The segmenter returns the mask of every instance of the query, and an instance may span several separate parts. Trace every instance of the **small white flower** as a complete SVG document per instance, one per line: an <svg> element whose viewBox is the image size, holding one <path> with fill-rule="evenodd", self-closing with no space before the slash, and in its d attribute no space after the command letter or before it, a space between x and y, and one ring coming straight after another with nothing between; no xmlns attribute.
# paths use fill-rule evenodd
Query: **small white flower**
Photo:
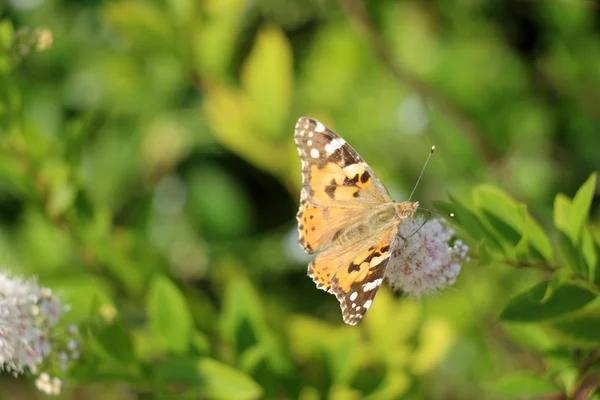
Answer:
<svg viewBox="0 0 600 400"><path fill-rule="evenodd" d="M65 311L68 307L47 288L40 288L35 280L27 280L17 277L12 277L0 270L0 369L16 375L23 373L26 369L33 375L39 374L36 381L36 387L45 394L56 395L61 392L63 381L57 377L51 377L45 370L50 365L57 361L66 369L69 357L59 356L68 349L73 350L78 348L78 342L67 335L56 326L60 321ZM72 328L69 332L77 332Z"/></svg>
<svg viewBox="0 0 600 400"><path fill-rule="evenodd" d="M35 383L37 388L44 393L50 395L59 395L61 391L63 384L62 380L56 377L51 378L47 373L40 374Z"/></svg>
<svg viewBox="0 0 600 400"><path fill-rule="evenodd" d="M79 331L78 332L78 327L75 325L69 325L68 329L67 330L68 333L73 336L77 335Z"/></svg>
<svg viewBox="0 0 600 400"><path fill-rule="evenodd" d="M78 345L79 345L78 341L72 339L68 341L67 346L69 350L74 351L78 349Z"/></svg>
<svg viewBox="0 0 600 400"><path fill-rule="evenodd" d="M400 225L399 234L394 247L394 253L386 272L385 276L390 286L394 289L401 290L407 294L414 295L433 293L455 283L457 277L461 269L460 262L469 262L468 246L457 239L452 246L448 245L454 234L454 230L448 226L445 220L437 218L428 221L423 225L424 220L421 216L405 221Z"/></svg>
<svg viewBox="0 0 600 400"><path fill-rule="evenodd" d="M46 315L46 316L50 325L55 325L60 319L63 313L63 306L61 302L56 297L52 297L47 299L43 300L39 308L42 313Z"/></svg>

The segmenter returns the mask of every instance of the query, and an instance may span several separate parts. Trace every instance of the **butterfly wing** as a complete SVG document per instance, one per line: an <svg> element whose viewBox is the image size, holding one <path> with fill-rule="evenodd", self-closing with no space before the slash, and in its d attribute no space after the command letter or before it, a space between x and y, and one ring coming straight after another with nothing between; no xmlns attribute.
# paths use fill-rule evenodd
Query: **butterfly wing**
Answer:
<svg viewBox="0 0 600 400"><path fill-rule="evenodd" d="M296 124L295 133L295 140L302 163L302 171L303 187L306 193L306 200L315 206L343 208L360 208L393 201L388 191L375 174L353 148L334 132L318 121L305 117L301 117Z"/></svg>
<svg viewBox="0 0 600 400"><path fill-rule="evenodd" d="M370 306L383 280L384 274L392 252L390 247L395 239L399 222L396 217L395 208L390 206L393 201L386 188L357 152L340 137L321 123L311 118L301 117L296 124L295 140L302 163L302 174L303 186L297 218L300 232L300 243L308 253L320 252L308 267L308 274L319 288L334 294L340 303L344 321L352 326L361 320Z"/></svg>
<svg viewBox="0 0 600 400"><path fill-rule="evenodd" d="M370 307L377 292L383 280L386 268L393 251L392 246L396 236L398 225L394 224L373 235L363 237L351 246L336 246L319 254L309 265L309 274L319 288L334 294L340 303L344 322L351 325L357 324L364 316Z"/></svg>
<svg viewBox="0 0 600 400"><path fill-rule="evenodd" d="M388 191L375 174L354 149L340 137L321 123L311 118L301 117L296 124L295 140L302 164L302 172L303 188L301 193L300 206L297 217L300 234L300 243L307 253L312 253L332 246L334 237L344 228L359 223L367 211L392 201Z"/></svg>

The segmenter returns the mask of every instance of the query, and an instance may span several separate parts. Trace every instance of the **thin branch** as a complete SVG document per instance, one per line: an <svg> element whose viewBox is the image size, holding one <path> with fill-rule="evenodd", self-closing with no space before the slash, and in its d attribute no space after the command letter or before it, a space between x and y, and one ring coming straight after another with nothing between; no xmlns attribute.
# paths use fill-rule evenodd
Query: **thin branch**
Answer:
<svg viewBox="0 0 600 400"><path fill-rule="evenodd" d="M499 260L501 263L519 268L526 268L535 269L547 272L553 272L557 271L560 267L555 265L541 262L524 261L518 260Z"/></svg>
<svg viewBox="0 0 600 400"><path fill-rule="evenodd" d="M416 92L450 119L463 134L467 135L470 142L475 146L476 150L484 156L487 161L493 162L500 158L500 154L492 147L487 144L484 133L472 118L450 99L413 74L392 56L385 42L378 32L364 8L361 0L338 0L341 6L349 17L358 27L366 37L370 46L386 68L390 71L397 80Z"/></svg>

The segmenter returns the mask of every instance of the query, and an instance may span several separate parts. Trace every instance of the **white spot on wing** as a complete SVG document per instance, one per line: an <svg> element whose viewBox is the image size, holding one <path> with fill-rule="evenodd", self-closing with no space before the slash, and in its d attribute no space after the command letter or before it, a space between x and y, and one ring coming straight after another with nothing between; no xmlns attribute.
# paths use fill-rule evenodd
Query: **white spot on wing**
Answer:
<svg viewBox="0 0 600 400"><path fill-rule="evenodd" d="M312 146L312 140L308 140L307 143L308 146Z"/></svg>
<svg viewBox="0 0 600 400"><path fill-rule="evenodd" d="M370 267L374 267L378 265L384 260L387 258L387 254L389 253L385 253L378 257L373 257L370 263Z"/></svg>
<svg viewBox="0 0 600 400"><path fill-rule="evenodd" d="M370 299L366 301L363 306L365 309L369 309L372 303L372 300Z"/></svg>
<svg viewBox="0 0 600 400"><path fill-rule="evenodd" d="M320 154L318 150L314 148L312 149L311 149L310 153L311 157L315 158L319 158Z"/></svg>
<svg viewBox="0 0 600 400"><path fill-rule="evenodd" d="M353 301L355 301L358 295L358 293L357 292L353 292L350 296L350 300Z"/></svg>
<svg viewBox="0 0 600 400"><path fill-rule="evenodd" d="M366 292L370 291L379 287L382 281L382 279L380 278L370 282L369 282L364 285L363 286L363 291Z"/></svg>
<svg viewBox="0 0 600 400"><path fill-rule="evenodd" d="M324 132L326 128L325 127L323 124L317 121L316 122L315 131L321 133L319 132Z"/></svg>
<svg viewBox="0 0 600 400"><path fill-rule="evenodd" d="M313 137L314 135L314 134L311 130L308 134L309 137Z"/></svg>

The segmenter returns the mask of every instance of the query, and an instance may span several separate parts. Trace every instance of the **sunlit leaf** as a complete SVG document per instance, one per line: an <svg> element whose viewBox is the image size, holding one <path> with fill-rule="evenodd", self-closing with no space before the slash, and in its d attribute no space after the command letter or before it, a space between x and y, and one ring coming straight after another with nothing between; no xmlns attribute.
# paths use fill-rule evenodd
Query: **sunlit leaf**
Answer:
<svg viewBox="0 0 600 400"><path fill-rule="evenodd" d="M154 332L160 340L163 347L175 353L182 353L188 350L191 340L193 324L189 309L186 300L176 285L171 281L163 276L157 276L152 283L149 290L147 300L147 306L151 325Z"/></svg>
<svg viewBox="0 0 600 400"><path fill-rule="evenodd" d="M228 400L246 400L262 398L263 392L263 388L250 377L242 372L214 359L204 358L197 363L196 368L202 380L203 391L208 398Z"/></svg>
<svg viewBox="0 0 600 400"><path fill-rule="evenodd" d="M371 393L363 398L369 400L388 399L397 399L401 398L410 390L411 379L405 371L399 368L398 370L390 370L386 375L383 382Z"/></svg>
<svg viewBox="0 0 600 400"><path fill-rule="evenodd" d="M561 266L569 267L573 271L587 276L587 269L584 265L583 256L578 248L574 246L574 245L568 234L563 231L557 231L558 247L555 253Z"/></svg>
<svg viewBox="0 0 600 400"><path fill-rule="evenodd" d="M583 227L587 219L589 214L593 196L596 188L597 175L593 173L577 192L573 199L570 218L568 225L568 229L571 237L575 243L579 243L581 236Z"/></svg>
<svg viewBox="0 0 600 400"><path fill-rule="evenodd" d="M590 281L594 281L596 272L595 268L599 258L598 250L589 229L585 226L582 231L581 240L581 244L580 246L583 259L587 267L587 276L589 277Z"/></svg>
<svg viewBox="0 0 600 400"><path fill-rule="evenodd" d="M528 348L533 349L539 352L547 352L557 347L556 341L538 324L507 323L503 323L503 328L508 335L517 343Z"/></svg>
<svg viewBox="0 0 600 400"><path fill-rule="evenodd" d="M439 363L445 356L456 339L456 334L452 325L447 320L439 318L428 318L420 329L419 345L414 353L411 364L412 370L417 374L423 374L428 372L439 364Z"/></svg>
<svg viewBox="0 0 600 400"><path fill-rule="evenodd" d="M488 265L495 261L496 257L494 257L493 253L490 251L488 246L487 245L485 240L484 239L478 247L478 261L479 265L484 266Z"/></svg>
<svg viewBox="0 0 600 400"><path fill-rule="evenodd" d="M126 37L136 43L151 48L162 47L166 49L174 49L176 42L174 38L174 33L165 18L162 10L148 3L132 1L123 1L121 2L108 3L105 9L105 13L106 19Z"/></svg>
<svg viewBox="0 0 600 400"><path fill-rule="evenodd" d="M196 3L192 0L168 0L164 2L169 8L171 12L179 24L179 25L187 28L187 24L193 19L195 14L194 10Z"/></svg>
<svg viewBox="0 0 600 400"><path fill-rule="evenodd" d="M520 373L513 373L503 377L494 383L493 388L496 393L506 396L514 397L527 396L537 396L554 393L559 393L560 389L553 384L529 372L522 372Z"/></svg>
<svg viewBox="0 0 600 400"><path fill-rule="evenodd" d="M503 246L497 239L480 221L478 216L476 215L466 207L461 204L459 200L451 196L449 197L452 201L453 212L455 215L453 219L475 240L480 240L481 238L485 238L492 249L502 253L503 250Z"/></svg>
<svg viewBox="0 0 600 400"><path fill-rule="evenodd" d="M564 232L568 233L569 231L568 227L571 216L572 203L570 199L566 196L560 193L556 195L554 202L553 216L554 218L554 225L560 230Z"/></svg>
<svg viewBox="0 0 600 400"><path fill-rule="evenodd" d="M526 222L525 229L527 233L529 243L543 256L546 261L550 261L553 260L553 252L551 243L547 236L542 229L528 212L526 215Z"/></svg>
<svg viewBox="0 0 600 400"><path fill-rule="evenodd" d="M261 130L257 133L257 137L277 137L288 131L284 129L284 125L287 121L291 97L292 73L292 59L290 46L286 37L280 29L272 26L261 29L258 34L253 48L242 70L242 86L245 92L249 97L249 103L254 111L253 116L257 123L255 127Z"/></svg>
<svg viewBox="0 0 600 400"><path fill-rule="evenodd" d="M495 187L488 185L480 185L474 189L473 193L475 202L478 207L489 212L502 221L508 224L519 234L522 232L524 225L524 214L519 208L517 203L503 192Z"/></svg>

